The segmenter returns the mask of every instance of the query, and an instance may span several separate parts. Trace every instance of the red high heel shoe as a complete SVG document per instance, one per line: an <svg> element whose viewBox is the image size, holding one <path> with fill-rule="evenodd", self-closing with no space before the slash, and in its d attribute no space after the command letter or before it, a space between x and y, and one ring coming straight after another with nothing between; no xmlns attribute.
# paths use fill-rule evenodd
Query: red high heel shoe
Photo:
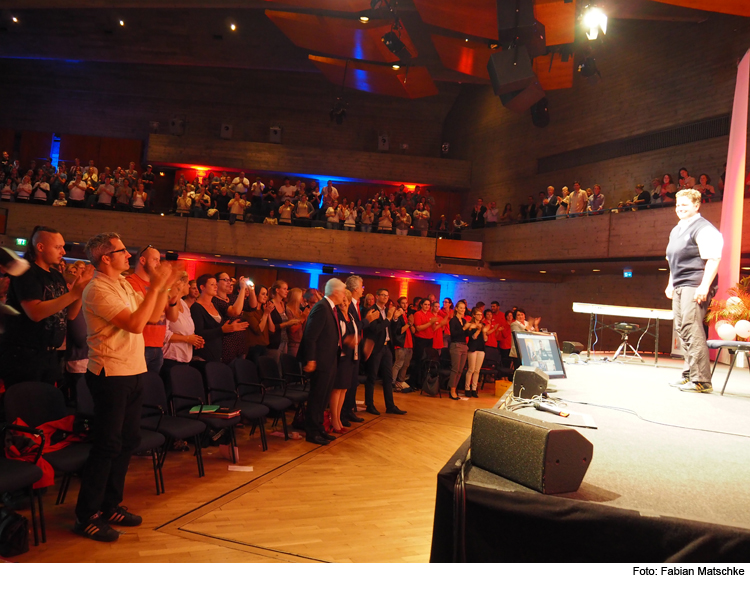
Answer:
<svg viewBox="0 0 750 591"><path fill-rule="evenodd" d="M338 434L344 434L348 432L348 429L344 427L343 426L340 430L333 428L332 431L333 433Z"/></svg>

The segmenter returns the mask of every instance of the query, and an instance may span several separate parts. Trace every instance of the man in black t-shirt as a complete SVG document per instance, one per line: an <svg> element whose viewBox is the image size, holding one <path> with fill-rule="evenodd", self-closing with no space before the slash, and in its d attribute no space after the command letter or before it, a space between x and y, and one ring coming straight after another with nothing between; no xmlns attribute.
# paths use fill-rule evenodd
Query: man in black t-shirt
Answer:
<svg viewBox="0 0 750 591"><path fill-rule="evenodd" d="M31 264L27 273L11 279L7 303L21 313L17 316L8 317L5 333L0 344L0 373L6 387L24 381L41 381L53 384L60 378L57 350L63 343L66 335L68 318L74 319L80 311L82 291L93 275L93 267L87 266L72 285L70 292L62 275L57 269L65 254L63 237L55 230L42 226L36 228L32 234L26 256Z"/></svg>

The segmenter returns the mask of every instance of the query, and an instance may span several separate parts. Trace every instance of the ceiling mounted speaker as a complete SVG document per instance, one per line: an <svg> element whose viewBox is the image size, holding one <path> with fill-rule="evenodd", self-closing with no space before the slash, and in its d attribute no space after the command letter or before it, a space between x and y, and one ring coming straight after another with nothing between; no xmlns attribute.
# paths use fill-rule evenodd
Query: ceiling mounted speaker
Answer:
<svg viewBox="0 0 750 591"><path fill-rule="evenodd" d="M497 8L497 15L498 31L501 32L531 26L534 22L533 0L497 0L496 4Z"/></svg>
<svg viewBox="0 0 750 591"><path fill-rule="evenodd" d="M545 97L545 93L539 82L535 81L523 90L500 95L500 99L506 108L517 113L524 113Z"/></svg>
<svg viewBox="0 0 750 591"><path fill-rule="evenodd" d="M522 46L510 50L498 52L491 55L487 67L494 92L498 96L523 90L534 82L538 80L532 66L532 62L527 49Z"/></svg>

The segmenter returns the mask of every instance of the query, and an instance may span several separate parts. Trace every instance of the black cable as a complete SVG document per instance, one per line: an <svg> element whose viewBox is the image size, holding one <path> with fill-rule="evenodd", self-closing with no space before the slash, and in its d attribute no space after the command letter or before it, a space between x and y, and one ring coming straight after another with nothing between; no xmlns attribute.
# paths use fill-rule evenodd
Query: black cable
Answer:
<svg viewBox="0 0 750 591"><path fill-rule="evenodd" d="M623 412L633 415L645 422L667 427L671 427L693 431L697 431L709 433L720 434L745 438L750 438L750 434L736 433L695 427L691 427L652 420L641 416L638 412L631 409L578 401L570 401L560 398L559 401L571 404L579 404Z"/></svg>

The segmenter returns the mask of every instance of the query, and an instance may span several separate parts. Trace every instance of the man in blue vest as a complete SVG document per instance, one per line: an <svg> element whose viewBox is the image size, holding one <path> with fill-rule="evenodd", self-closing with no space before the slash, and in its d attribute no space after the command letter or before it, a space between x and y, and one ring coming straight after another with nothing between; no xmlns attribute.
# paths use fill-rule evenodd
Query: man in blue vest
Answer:
<svg viewBox="0 0 750 591"><path fill-rule="evenodd" d="M717 273L723 247L723 238L719 231L698 213L701 202L701 194L692 188L677 192L675 210L680 221L671 232L666 254L670 269L669 282L664 294L673 301L674 325L683 343L685 361L681 378L670 384L684 391L705 393L712 391L709 355L703 323L710 301L715 294L718 282Z"/></svg>

